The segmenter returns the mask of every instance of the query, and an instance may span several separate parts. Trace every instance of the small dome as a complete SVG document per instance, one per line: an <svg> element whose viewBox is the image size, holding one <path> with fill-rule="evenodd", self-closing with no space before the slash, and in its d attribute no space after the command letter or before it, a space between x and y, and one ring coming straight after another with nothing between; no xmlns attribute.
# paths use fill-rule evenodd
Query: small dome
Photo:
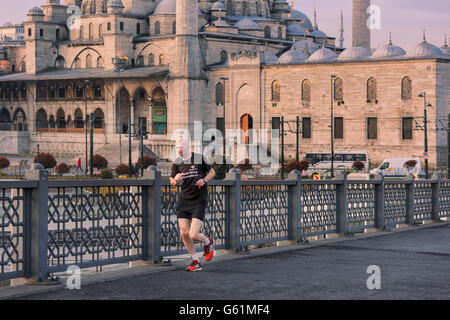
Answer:
<svg viewBox="0 0 450 320"><path fill-rule="evenodd" d="M290 24L286 29L287 34L289 35L293 35L297 36L298 35L303 36L307 34L306 29L301 26L297 24Z"/></svg>
<svg viewBox="0 0 450 320"><path fill-rule="evenodd" d="M38 7L33 7L33 8L29 10L28 15L44 15L44 10L43 12L42 8Z"/></svg>
<svg viewBox="0 0 450 320"><path fill-rule="evenodd" d="M124 7L124 6L121 0L109 0L108 5L106 6L111 7Z"/></svg>
<svg viewBox="0 0 450 320"><path fill-rule="evenodd" d="M302 20L301 24L299 25L307 29L313 29L312 24L309 18L303 13L297 10L293 10L289 15L289 18L295 20Z"/></svg>
<svg viewBox="0 0 450 320"><path fill-rule="evenodd" d="M238 29L240 30L262 30L262 29L258 24L251 20L246 17L243 18L236 23L235 23L234 27L240 28Z"/></svg>
<svg viewBox="0 0 450 320"><path fill-rule="evenodd" d="M347 49L340 54L338 58L339 61L346 60L362 59L370 56L370 51L365 48L357 46L354 46Z"/></svg>
<svg viewBox="0 0 450 320"><path fill-rule="evenodd" d="M278 57L274 54L268 51L262 51L260 57L261 55L261 62L267 65L273 65L277 63L278 59Z"/></svg>
<svg viewBox="0 0 450 320"><path fill-rule="evenodd" d="M223 20L219 17L219 19L214 21L213 24L213 26L218 27L230 27L230 26L227 22Z"/></svg>
<svg viewBox="0 0 450 320"><path fill-rule="evenodd" d="M406 54L406 51L402 48L398 46L393 45L392 41L390 36L389 43L375 50L376 51L372 54L371 58L386 58L390 57L401 56Z"/></svg>
<svg viewBox="0 0 450 320"><path fill-rule="evenodd" d="M335 61L337 60L338 56L335 52L327 48L323 47L312 54L307 60L307 62L328 62Z"/></svg>
<svg viewBox="0 0 450 320"><path fill-rule="evenodd" d="M450 56L450 48L446 43L444 46L440 48L441 51L443 55Z"/></svg>
<svg viewBox="0 0 450 320"><path fill-rule="evenodd" d="M216 1L211 7L211 11L217 11L221 10L225 11L226 9L225 10L225 5L220 1Z"/></svg>
<svg viewBox="0 0 450 320"><path fill-rule="evenodd" d="M414 48L408 51L407 56L412 57L416 57L435 56L439 56L443 55L442 51L437 47L432 44L428 43L426 40L425 32L424 31L423 40L423 41Z"/></svg>
<svg viewBox="0 0 450 320"><path fill-rule="evenodd" d="M176 0L162 0L157 6L154 11L153 15L176 15ZM199 16L201 13L200 8L198 11Z"/></svg>
<svg viewBox="0 0 450 320"><path fill-rule="evenodd" d="M327 37L325 33L319 30L315 30L311 32L310 35L316 38L325 38Z"/></svg>
<svg viewBox="0 0 450 320"><path fill-rule="evenodd" d="M295 43L295 49L298 50L302 51L309 56L320 48L317 44L311 41L304 39L303 40L297 41Z"/></svg>
<svg viewBox="0 0 450 320"><path fill-rule="evenodd" d="M295 48L295 44L294 44L291 49L282 55L280 57L277 62L279 64L293 64L304 63L308 58L308 57L303 51L297 50Z"/></svg>

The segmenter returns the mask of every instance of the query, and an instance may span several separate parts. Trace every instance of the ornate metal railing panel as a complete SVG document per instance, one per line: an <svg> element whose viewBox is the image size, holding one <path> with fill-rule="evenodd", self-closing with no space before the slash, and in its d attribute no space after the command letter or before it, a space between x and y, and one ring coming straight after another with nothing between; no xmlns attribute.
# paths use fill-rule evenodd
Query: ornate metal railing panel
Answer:
<svg viewBox="0 0 450 320"><path fill-rule="evenodd" d="M395 227L397 224L406 223L407 189L407 183L390 183L385 185L385 223L387 227Z"/></svg>
<svg viewBox="0 0 450 320"><path fill-rule="evenodd" d="M306 183L302 182L301 205L301 233L302 237L321 236L336 232L337 196L337 188L336 184L327 184L323 183L319 184Z"/></svg>
<svg viewBox="0 0 450 320"><path fill-rule="evenodd" d="M288 185L242 185L240 192L240 241L242 245L247 245L287 240L288 238Z"/></svg>
<svg viewBox="0 0 450 320"><path fill-rule="evenodd" d="M439 188L439 206L438 210L440 218L445 217L450 217L450 180L444 180L439 182L440 183Z"/></svg>
<svg viewBox="0 0 450 320"><path fill-rule="evenodd" d="M17 277L24 276L25 268L25 205L25 190L20 188L0 188L0 280L10 279Z"/></svg>
<svg viewBox="0 0 450 320"><path fill-rule="evenodd" d="M142 208L142 187L126 185L125 186L71 187L57 187L49 189L48 204L48 265L50 271L59 271L74 263L79 267L85 267L125 262L143 258L143 222L144 216Z"/></svg>
<svg viewBox="0 0 450 320"><path fill-rule="evenodd" d="M350 183L349 181L347 192L347 228L349 231L362 230L366 228L375 228L375 184L367 183Z"/></svg>
<svg viewBox="0 0 450 320"><path fill-rule="evenodd" d="M430 220L432 216L432 201L433 203L432 194L432 186L431 182L422 181L418 181L414 183L414 221L425 220Z"/></svg>
<svg viewBox="0 0 450 320"><path fill-rule="evenodd" d="M163 185L161 196L161 251L163 256L167 256L174 255L186 252L181 237L177 220L176 209L180 194L180 186L174 187L167 185ZM214 238L216 249L221 249L225 247L226 235L226 218L227 202L226 187L218 185L210 185L208 188L208 204L205 215L205 220L201 231L206 235Z"/></svg>

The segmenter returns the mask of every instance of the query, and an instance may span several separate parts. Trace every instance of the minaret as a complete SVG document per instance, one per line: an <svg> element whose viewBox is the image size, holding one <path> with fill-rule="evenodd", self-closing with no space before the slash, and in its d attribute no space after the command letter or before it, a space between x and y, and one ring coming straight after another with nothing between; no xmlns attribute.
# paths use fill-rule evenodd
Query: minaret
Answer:
<svg viewBox="0 0 450 320"><path fill-rule="evenodd" d="M314 7L314 17L313 26L315 30L318 30L318 26L317 17L316 7Z"/></svg>
<svg viewBox="0 0 450 320"><path fill-rule="evenodd" d="M371 31L368 27L368 20L370 16L368 10L371 4L371 0L353 0L352 33L353 41L351 42L356 43L360 46L365 48L369 50L371 49Z"/></svg>
<svg viewBox="0 0 450 320"><path fill-rule="evenodd" d="M344 30L343 13L341 8L340 23L340 31L339 29L340 35L339 42L340 44L340 48L343 48L344 46Z"/></svg>
<svg viewBox="0 0 450 320"><path fill-rule="evenodd" d="M207 130L206 123L215 123L208 116L214 116L212 112L205 112L205 96L207 89L206 78L203 71L202 66L203 59L201 53L198 32L198 15L199 9L198 4L198 0L185 0L176 2L176 31L174 59L169 67L169 85L168 106L169 110L168 129L169 137L174 130L181 129L188 129L193 140L194 121L203 121L203 129Z"/></svg>

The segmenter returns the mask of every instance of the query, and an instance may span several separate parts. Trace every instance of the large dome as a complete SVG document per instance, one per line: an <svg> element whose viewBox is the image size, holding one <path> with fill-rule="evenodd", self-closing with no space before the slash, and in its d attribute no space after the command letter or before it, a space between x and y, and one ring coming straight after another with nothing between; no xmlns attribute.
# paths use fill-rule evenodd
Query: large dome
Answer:
<svg viewBox="0 0 450 320"><path fill-rule="evenodd" d="M422 42L412 49L408 51L407 56L412 57L417 57L436 56L442 56L443 54L441 50L437 47L427 42L425 37L424 35L424 39Z"/></svg>
<svg viewBox="0 0 450 320"><path fill-rule="evenodd" d="M44 10L43 12L42 8L38 7L34 7L28 11L28 15L44 15Z"/></svg>
<svg viewBox="0 0 450 320"><path fill-rule="evenodd" d="M162 0L157 6L154 11L153 15L176 15L176 0ZM201 14L200 8L198 14Z"/></svg>
<svg viewBox="0 0 450 320"><path fill-rule="evenodd" d="M286 29L286 31L288 35L301 36L305 36L307 33L305 28L297 24L290 24Z"/></svg>
<svg viewBox="0 0 450 320"><path fill-rule="evenodd" d="M366 58L370 56L370 51L363 47L355 46L354 46L347 49L340 54L338 58L339 61L346 60L351 60L362 59Z"/></svg>
<svg viewBox="0 0 450 320"><path fill-rule="evenodd" d="M303 51L297 50L295 48L295 43L294 43L291 49L282 55L280 57L277 62L279 64L293 64L304 63L308 58L308 57Z"/></svg>
<svg viewBox="0 0 450 320"><path fill-rule="evenodd" d="M301 20L303 21L299 24L303 27L307 29L313 29L313 28L312 24L309 18L303 13L297 10L293 10L289 15L289 19L297 20Z"/></svg>

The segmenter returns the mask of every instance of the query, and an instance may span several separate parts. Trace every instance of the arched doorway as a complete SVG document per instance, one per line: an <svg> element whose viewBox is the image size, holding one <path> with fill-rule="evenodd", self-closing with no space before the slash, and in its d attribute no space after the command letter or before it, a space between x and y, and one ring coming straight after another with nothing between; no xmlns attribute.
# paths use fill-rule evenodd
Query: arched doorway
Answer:
<svg viewBox="0 0 450 320"><path fill-rule="evenodd" d="M149 114L149 107L148 96L146 92L142 87L136 90L134 97L134 105L135 109L134 116L134 124L136 124L136 130L141 130L141 132L147 132L147 122Z"/></svg>
<svg viewBox="0 0 450 320"><path fill-rule="evenodd" d="M104 123L104 115L103 111L99 108L97 108L94 113L93 117L95 118L93 119L94 125L94 133L103 133Z"/></svg>
<svg viewBox="0 0 450 320"><path fill-rule="evenodd" d="M167 111L166 104L165 93L161 87L159 87L154 90L153 95L153 104L152 117L153 123L152 134L167 134Z"/></svg>
<svg viewBox="0 0 450 320"><path fill-rule="evenodd" d="M84 132L84 125L83 114L81 110L82 109L77 108L75 111L74 116L74 132Z"/></svg>
<svg viewBox="0 0 450 320"><path fill-rule="evenodd" d="M131 109L130 94L125 88L121 88L117 96L116 101L116 133L128 133L128 120L131 115Z"/></svg>
<svg viewBox="0 0 450 320"><path fill-rule="evenodd" d="M66 132L66 121L65 114L64 110L60 108L57 112L57 131L60 132Z"/></svg>
<svg viewBox="0 0 450 320"><path fill-rule="evenodd" d="M2 108L0 112L0 130L3 131L10 131L11 129L11 119L9 111L5 108Z"/></svg>
<svg viewBox="0 0 450 320"><path fill-rule="evenodd" d="M48 132L49 126L48 120L47 119L47 115L44 109L40 109L37 111L36 118L36 132Z"/></svg>
<svg viewBox="0 0 450 320"><path fill-rule="evenodd" d="M248 131L252 129L253 129L253 118L252 116L248 114L244 114L241 118L240 121L241 129L243 132L243 142L246 144L251 144L253 139L251 132Z"/></svg>

